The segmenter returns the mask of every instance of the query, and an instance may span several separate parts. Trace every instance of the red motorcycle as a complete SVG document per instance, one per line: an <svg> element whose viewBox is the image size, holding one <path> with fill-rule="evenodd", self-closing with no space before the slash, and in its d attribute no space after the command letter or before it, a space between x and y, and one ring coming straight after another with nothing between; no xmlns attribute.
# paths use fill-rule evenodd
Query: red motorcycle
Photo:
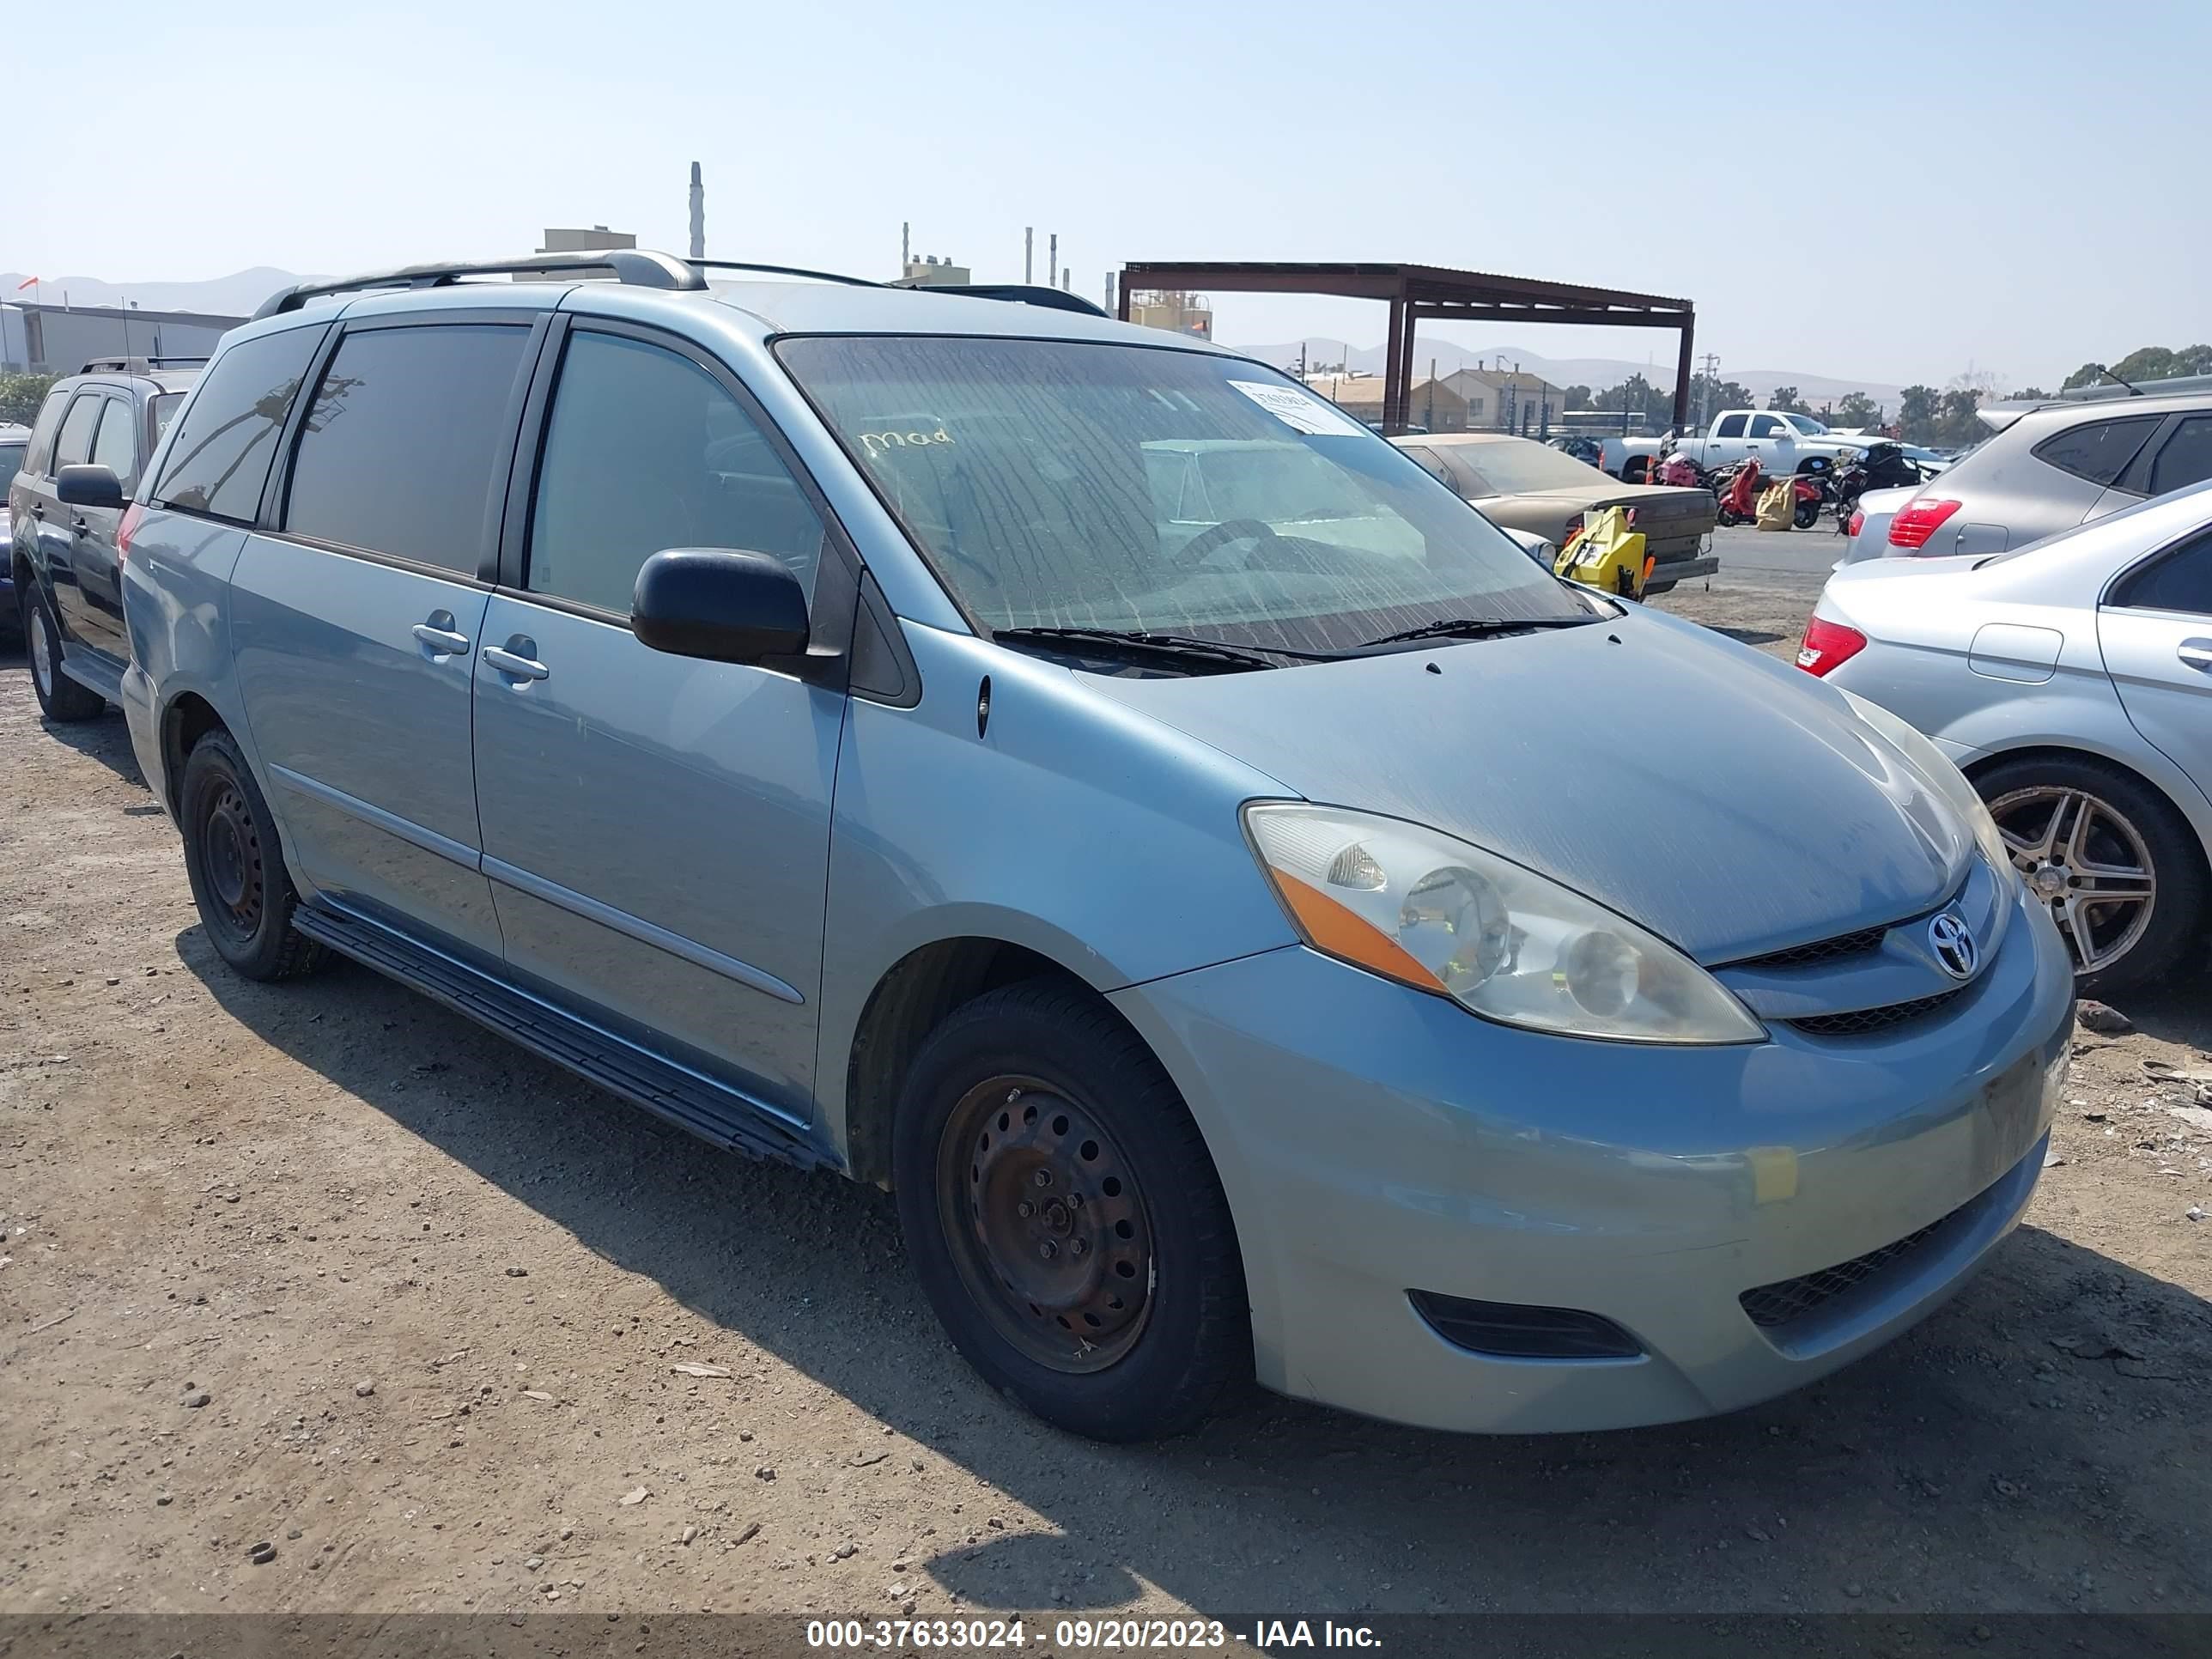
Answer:
<svg viewBox="0 0 2212 1659"><path fill-rule="evenodd" d="M1755 521L1762 476L1761 464L1755 456L1744 461L1723 480L1717 477L1718 523L1728 527ZM1820 484L1812 477L1798 474L1790 478L1793 507L1793 524L1799 528L1809 527L1815 522L1824 497Z"/></svg>

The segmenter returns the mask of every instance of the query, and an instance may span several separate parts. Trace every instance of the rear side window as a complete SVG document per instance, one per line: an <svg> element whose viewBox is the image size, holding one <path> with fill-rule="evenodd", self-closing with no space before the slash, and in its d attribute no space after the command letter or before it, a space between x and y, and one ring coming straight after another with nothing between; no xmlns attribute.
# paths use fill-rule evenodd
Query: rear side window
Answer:
<svg viewBox="0 0 2212 1659"><path fill-rule="evenodd" d="M0 495L3 495L21 468L26 452L25 444L0 444Z"/></svg>
<svg viewBox="0 0 2212 1659"><path fill-rule="evenodd" d="M2212 532L2205 532L2180 544L2125 578L2115 592L2112 602L2115 605L2212 616Z"/></svg>
<svg viewBox="0 0 2212 1659"><path fill-rule="evenodd" d="M95 438L91 459L94 464L108 467L116 475L126 496L135 489L137 476L138 452L136 414L129 400L112 398L106 400L106 408Z"/></svg>
<svg viewBox="0 0 2212 1659"><path fill-rule="evenodd" d="M223 352L209 371L171 444L155 496L163 506L248 524L255 520L283 420L324 333L319 327L289 330L241 342Z"/></svg>
<svg viewBox="0 0 2212 1659"><path fill-rule="evenodd" d="M792 476L746 411L712 375L682 355L634 339L580 329L567 346L544 446L532 521L526 582L527 588L628 616L639 568L654 551L687 546L736 549L775 555L787 563L811 593L824 526Z"/></svg>
<svg viewBox="0 0 2212 1659"><path fill-rule="evenodd" d="M2191 416L2184 418L2160 447L2150 470L2148 492L2154 495L2212 478L2212 414Z"/></svg>
<svg viewBox="0 0 2212 1659"><path fill-rule="evenodd" d="M2136 416L2077 425L2045 440L2031 451L2039 459L2061 471L2100 486L2110 486L2122 475L2158 422L2158 416Z"/></svg>
<svg viewBox="0 0 2212 1659"><path fill-rule="evenodd" d="M1722 438L1733 438L1743 436L1746 416L1741 414L1726 416L1720 421L1715 431L1715 436Z"/></svg>
<svg viewBox="0 0 2212 1659"><path fill-rule="evenodd" d="M69 398L67 392L57 391L49 393L42 404L35 423L32 439L23 463L24 468L34 476L43 476L51 470L51 459L64 406Z"/></svg>
<svg viewBox="0 0 2212 1659"><path fill-rule="evenodd" d="M293 465L283 525L289 533L474 575L482 565L513 444L512 416L531 333L523 325L441 325L356 331L345 336L316 391ZM622 470L602 465L592 471L593 488L627 500Z"/></svg>
<svg viewBox="0 0 2212 1659"><path fill-rule="evenodd" d="M64 418L55 448L55 467L84 464L89 460L94 429L106 399L97 393L79 394Z"/></svg>

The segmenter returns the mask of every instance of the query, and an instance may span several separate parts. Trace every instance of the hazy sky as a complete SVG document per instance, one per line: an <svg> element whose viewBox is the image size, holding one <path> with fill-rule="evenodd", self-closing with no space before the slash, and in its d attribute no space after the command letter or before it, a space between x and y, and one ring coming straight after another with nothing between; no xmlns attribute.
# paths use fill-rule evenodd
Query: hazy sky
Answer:
<svg viewBox="0 0 2212 1659"><path fill-rule="evenodd" d="M1759 368L1938 384L1972 366L2047 386L2084 360L2212 337L2205 113L2189 82L2212 57L2212 4L2058 5L1990 0L1844 4L1370 3L1036 4L1036 0L850 0L830 5L389 3L303 25L303 9L107 0L91 12L34 4L13 54L45 89L109 89L54 112L39 163L13 167L0 220L0 268L121 280L204 278L261 264L317 272L530 248L544 225L605 223L681 252L689 161L705 164L710 253L894 275L902 219L917 247L973 264L979 279L1019 277L1024 225L1058 231L1079 290L1098 298L1104 272L1127 258L1410 259L1691 296L1723 372ZM1306 333L1379 342L1380 306L1229 295L1217 301L1218 338L1251 344ZM1671 374L1672 335L1628 330L1442 330L1473 347L1512 337L1548 356L1658 356Z"/></svg>

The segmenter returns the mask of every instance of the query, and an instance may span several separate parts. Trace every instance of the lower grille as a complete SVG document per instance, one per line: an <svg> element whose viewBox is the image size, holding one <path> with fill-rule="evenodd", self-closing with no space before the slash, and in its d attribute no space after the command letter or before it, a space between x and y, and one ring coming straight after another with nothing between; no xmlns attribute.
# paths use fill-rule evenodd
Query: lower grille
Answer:
<svg viewBox="0 0 2212 1659"><path fill-rule="evenodd" d="M1813 1312L1837 1297L1865 1284L1901 1263L1960 1212L1956 1211L1893 1243L1839 1264L1804 1275L1755 1288L1741 1294L1740 1303L1754 1323L1767 1329L1785 1326Z"/></svg>
<svg viewBox="0 0 2212 1659"><path fill-rule="evenodd" d="M1786 1022L1796 1029L1808 1034L1827 1036L1853 1036L1881 1032L1936 1012L1960 994L1967 988L1962 987L1930 996L1878 1007L1831 1014L1797 1018Z"/></svg>
<svg viewBox="0 0 2212 1659"><path fill-rule="evenodd" d="M1410 1301L1426 1323L1449 1344L1470 1352L1502 1358L1573 1359L1632 1358L1644 1352L1636 1340L1612 1321L1583 1310L1473 1300L1416 1291L1408 1292Z"/></svg>

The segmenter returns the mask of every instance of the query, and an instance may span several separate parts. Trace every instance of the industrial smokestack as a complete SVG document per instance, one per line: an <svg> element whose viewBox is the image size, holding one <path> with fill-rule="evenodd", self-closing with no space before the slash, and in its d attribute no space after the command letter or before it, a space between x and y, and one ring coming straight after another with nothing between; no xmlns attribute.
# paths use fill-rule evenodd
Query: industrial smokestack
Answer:
<svg viewBox="0 0 2212 1659"><path fill-rule="evenodd" d="M1024 228L1024 283L1029 284L1033 283L1033 228Z"/></svg>
<svg viewBox="0 0 2212 1659"><path fill-rule="evenodd" d="M1048 237L1048 252L1047 287L1058 286L1057 235L1055 232Z"/></svg>
<svg viewBox="0 0 2212 1659"><path fill-rule="evenodd" d="M690 165L689 204L690 209L690 258L705 258L703 188L701 164L695 161Z"/></svg>

